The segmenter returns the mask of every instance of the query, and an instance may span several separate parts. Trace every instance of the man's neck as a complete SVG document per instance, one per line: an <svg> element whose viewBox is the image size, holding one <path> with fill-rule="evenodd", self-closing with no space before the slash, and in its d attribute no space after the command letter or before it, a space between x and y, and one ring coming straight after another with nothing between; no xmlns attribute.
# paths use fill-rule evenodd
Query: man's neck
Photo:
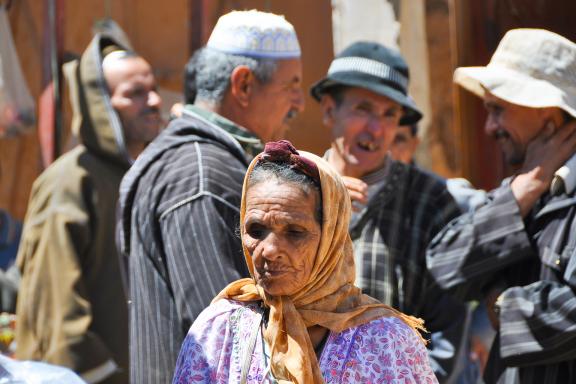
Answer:
<svg viewBox="0 0 576 384"><path fill-rule="evenodd" d="M220 111L220 105L217 103L204 100L198 100L198 99L194 102L194 106L209 111L222 115Z"/></svg>
<svg viewBox="0 0 576 384"><path fill-rule="evenodd" d="M222 101L218 103L204 100L196 100L194 105L205 110L215 113L224 118L232 122L237 126L245 130L254 134L250 129L248 129L243 117L244 115L241 110L240 112L225 97Z"/></svg>
<svg viewBox="0 0 576 384"><path fill-rule="evenodd" d="M147 145L147 143L139 142L135 142L137 143L127 143L126 146L127 151L130 158L133 162L140 155Z"/></svg>

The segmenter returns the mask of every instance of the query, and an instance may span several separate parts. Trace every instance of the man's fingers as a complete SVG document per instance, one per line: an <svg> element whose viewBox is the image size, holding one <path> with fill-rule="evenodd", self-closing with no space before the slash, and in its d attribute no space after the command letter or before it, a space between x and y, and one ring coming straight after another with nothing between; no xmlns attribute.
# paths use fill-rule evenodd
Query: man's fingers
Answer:
<svg viewBox="0 0 576 384"><path fill-rule="evenodd" d="M556 126L552 120L548 120L545 125L544 130L543 128L542 133L545 139L548 140L552 138L556 132Z"/></svg>
<svg viewBox="0 0 576 384"><path fill-rule="evenodd" d="M366 204L367 202L367 195L359 192L348 189L350 190L348 190L351 200L354 201L358 202L362 204Z"/></svg>
<svg viewBox="0 0 576 384"><path fill-rule="evenodd" d="M558 128L553 136L553 139L558 142L561 143L568 139L569 137L573 136L576 131L576 121L573 121L569 123L562 126Z"/></svg>
<svg viewBox="0 0 576 384"><path fill-rule="evenodd" d="M349 191L354 191L363 194L367 194L368 187L366 183L359 179L344 176L342 178L346 187Z"/></svg>
<svg viewBox="0 0 576 384"><path fill-rule="evenodd" d="M356 178L345 176L342 177L342 178L347 189L350 189L355 190L359 192L366 192L367 190L367 184L361 180Z"/></svg>
<svg viewBox="0 0 576 384"><path fill-rule="evenodd" d="M576 152L576 127L575 127L570 135L566 140L567 150L569 155L574 154L572 153Z"/></svg>
<svg viewBox="0 0 576 384"><path fill-rule="evenodd" d="M366 183L359 179L351 177L343 176L342 178L351 198L352 202L356 202L363 205L367 204L368 198L368 187ZM353 203L353 210L358 211L357 207Z"/></svg>
<svg viewBox="0 0 576 384"><path fill-rule="evenodd" d="M558 158L563 162L573 154L576 149L576 124L569 123L559 128L552 139L551 138L549 144L551 151L555 151L551 155Z"/></svg>
<svg viewBox="0 0 576 384"><path fill-rule="evenodd" d="M576 132L576 121L574 121L556 128L552 121L549 121L535 139L530 142L528 146L528 152L534 152L539 157L538 161L542 160L541 156L548 152L553 157L566 157L566 150L571 153L572 149L572 141Z"/></svg>

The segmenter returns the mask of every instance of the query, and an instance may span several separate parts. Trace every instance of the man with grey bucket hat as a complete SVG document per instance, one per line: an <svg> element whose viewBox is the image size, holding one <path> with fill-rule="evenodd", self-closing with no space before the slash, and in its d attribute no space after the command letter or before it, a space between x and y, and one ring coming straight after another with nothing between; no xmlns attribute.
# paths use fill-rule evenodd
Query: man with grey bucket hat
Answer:
<svg viewBox="0 0 576 384"><path fill-rule="evenodd" d="M325 157L343 177L350 193L355 211L351 219L350 232L354 245L356 271L356 284L366 293L409 314L423 318L432 336L430 345L433 369L441 382L448 382L453 370L465 314L463 305L441 290L426 271L425 253L428 242L453 218L459 215L459 209L447 189L444 181L415 167L394 161L387 155L399 124L414 124L423 116L407 94L409 75L408 67L399 53L374 42L357 42L343 50L330 65L327 76L311 87L312 96L321 103L323 123L332 133L332 144Z"/></svg>
<svg viewBox="0 0 576 384"><path fill-rule="evenodd" d="M500 187L490 192L487 202L475 211L461 216L452 222L431 243L427 258L429 268L440 285L463 294L468 298L485 298L497 336L492 348L485 374L485 383L576 383L576 237L576 44L555 33L538 29L516 29L508 32L501 41L489 64L484 67L457 68L454 76L455 82L483 99L488 113L484 131L497 140L501 147L506 161L518 170L513 176L504 180Z"/></svg>

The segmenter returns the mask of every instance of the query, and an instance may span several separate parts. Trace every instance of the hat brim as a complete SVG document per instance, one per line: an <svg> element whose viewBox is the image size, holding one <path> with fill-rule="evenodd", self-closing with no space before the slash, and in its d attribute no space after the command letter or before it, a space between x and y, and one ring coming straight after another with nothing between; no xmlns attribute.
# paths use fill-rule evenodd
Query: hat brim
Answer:
<svg viewBox="0 0 576 384"><path fill-rule="evenodd" d="M476 95L483 98L486 91L499 98L511 103L522 106L532 108L559 107L576 118L576 94L569 94L547 81L539 80L507 68L486 66L487 67L463 67L457 68L454 74L454 82Z"/></svg>
<svg viewBox="0 0 576 384"><path fill-rule="evenodd" d="M313 85L310 89L310 93L312 97L319 101L323 95L331 88L338 86L344 86L364 88L380 95L387 97L401 105L405 111L400 121L400 125L409 125L416 124L422 118L422 114L418 109L413 101L407 96L391 86L373 81L368 81L364 79L353 79L333 76L324 78Z"/></svg>

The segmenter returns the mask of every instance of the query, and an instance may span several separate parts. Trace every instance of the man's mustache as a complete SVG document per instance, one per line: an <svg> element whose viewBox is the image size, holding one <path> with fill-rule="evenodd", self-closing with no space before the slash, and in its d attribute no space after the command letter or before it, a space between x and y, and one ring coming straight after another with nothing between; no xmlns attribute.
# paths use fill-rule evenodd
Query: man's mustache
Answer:
<svg viewBox="0 0 576 384"><path fill-rule="evenodd" d="M290 110L286 115L285 120L290 120L294 118L298 115L298 111L296 110Z"/></svg>
<svg viewBox="0 0 576 384"><path fill-rule="evenodd" d="M493 134L493 138L497 140L500 139L506 139L510 137L509 133L507 131L500 129Z"/></svg>
<svg viewBox="0 0 576 384"><path fill-rule="evenodd" d="M150 107L152 108L148 108L141 113L145 116L154 114L156 115L160 115L160 109L156 107Z"/></svg>

